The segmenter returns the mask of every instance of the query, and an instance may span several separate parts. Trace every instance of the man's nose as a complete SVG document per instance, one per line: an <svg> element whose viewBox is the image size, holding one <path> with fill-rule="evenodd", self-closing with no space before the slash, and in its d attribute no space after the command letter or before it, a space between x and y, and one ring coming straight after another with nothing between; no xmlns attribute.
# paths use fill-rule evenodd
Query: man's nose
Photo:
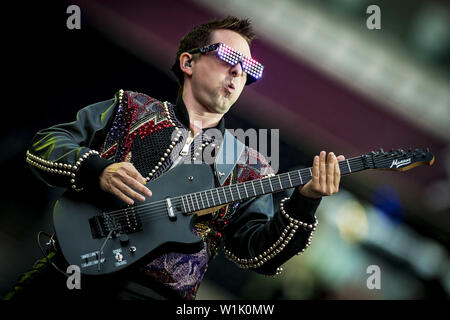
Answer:
<svg viewBox="0 0 450 320"><path fill-rule="evenodd" d="M242 67L241 62L238 62L237 64L231 67L230 71L233 76L236 77L242 76L244 71L243 71Z"/></svg>

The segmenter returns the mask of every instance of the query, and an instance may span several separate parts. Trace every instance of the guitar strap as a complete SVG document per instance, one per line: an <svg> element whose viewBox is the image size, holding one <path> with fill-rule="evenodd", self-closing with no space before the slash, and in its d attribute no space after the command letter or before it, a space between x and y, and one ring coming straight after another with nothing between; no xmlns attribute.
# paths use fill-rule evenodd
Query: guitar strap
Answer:
<svg viewBox="0 0 450 320"><path fill-rule="evenodd" d="M225 182L235 167L245 148L245 145L226 129L219 151L214 163L215 171L220 185L222 186Z"/></svg>

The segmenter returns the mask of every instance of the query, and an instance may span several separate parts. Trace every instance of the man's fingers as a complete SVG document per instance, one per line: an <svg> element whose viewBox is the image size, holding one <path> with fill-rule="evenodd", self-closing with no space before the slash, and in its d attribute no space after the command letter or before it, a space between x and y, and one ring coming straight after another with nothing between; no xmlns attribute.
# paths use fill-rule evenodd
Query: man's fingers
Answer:
<svg viewBox="0 0 450 320"><path fill-rule="evenodd" d="M133 205L134 203L134 201L130 198L126 196L126 195L122 193L122 191L117 188L113 186L111 186L111 193L115 195L121 199L121 200L130 205Z"/></svg>
<svg viewBox="0 0 450 320"><path fill-rule="evenodd" d="M123 177L125 183L130 187L143 194L144 194L149 197L152 195L151 191L137 180L134 178L130 176L127 176Z"/></svg>
<svg viewBox="0 0 450 320"><path fill-rule="evenodd" d="M334 181L335 161L335 157L334 153L330 152L328 155L328 158L326 168L326 179L327 177L326 186L326 191L329 196L333 191L332 188L334 188Z"/></svg>
<svg viewBox="0 0 450 320"><path fill-rule="evenodd" d="M131 198L132 199L140 201L145 201L145 197L140 194L132 189L126 184L121 181L118 181L115 186L126 196Z"/></svg>
<svg viewBox="0 0 450 320"><path fill-rule="evenodd" d="M340 169L339 162L343 161L346 159L344 155L341 155L337 156L337 161L338 161L336 165L335 174L335 180L334 180L336 191L337 193L339 190L339 189L341 174Z"/></svg>
<svg viewBox="0 0 450 320"><path fill-rule="evenodd" d="M319 171L320 169L319 176L319 181L321 190L323 190L326 185L326 166L325 162L326 154L325 150L320 152L319 163Z"/></svg>
<svg viewBox="0 0 450 320"><path fill-rule="evenodd" d="M152 196L151 191L144 185L146 181L132 164L127 162L121 162L112 164L105 168L100 177L100 188L107 192L113 193L125 202L131 205L134 203L134 200L141 201L145 201L143 194L149 197Z"/></svg>
<svg viewBox="0 0 450 320"><path fill-rule="evenodd" d="M335 192L337 192L339 191L340 177L340 170L338 161L335 162L334 179L334 184Z"/></svg>
<svg viewBox="0 0 450 320"><path fill-rule="evenodd" d="M126 164L124 167L129 175L141 183L144 184L146 183L146 179L142 177L142 176L139 172L134 166L134 165L130 163L126 163Z"/></svg>
<svg viewBox="0 0 450 320"><path fill-rule="evenodd" d="M312 183L316 185L320 184L319 183L319 161L320 161L318 156L315 156L313 161L312 176Z"/></svg>
<svg viewBox="0 0 450 320"><path fill-rule="evenodd" d="M340 178L341 174L339 164L340 161L344 161L345 157L342 155L336 156L332 151L327 155L326 151L321 151L319 155L314 157L312 171L312 179L305 185L299 188L300 193L308 197L316 199L322 196L336 194L339 190Z"/></svg>
<svg viewBox="0 0 450 320"><path fill-rule="evenodd" d="M151 192L148 188L143 185L145 185L147 181L131 163L125 163L124 167L125 171L128 175L128 177L125 177L125 181L124 182L136 190L144 194L149 197L153 195L152 194Z"/></svg>

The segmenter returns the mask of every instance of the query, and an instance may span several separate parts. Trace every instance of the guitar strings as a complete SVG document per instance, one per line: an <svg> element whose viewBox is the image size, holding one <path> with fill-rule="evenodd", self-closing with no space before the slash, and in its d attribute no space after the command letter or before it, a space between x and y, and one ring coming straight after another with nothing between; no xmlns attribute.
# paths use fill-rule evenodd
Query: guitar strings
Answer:
<svg viewBox="0 0 450 320"><path fill-rule="evenodd" d="M160 209L165 210L159 214L156 212L151 212L150 214L146 214L147 210L143 210L139 213L141 218L148 218L144 220L152 220L155 218L157 219L163 217L167 217L166 207L164 203L156 210ZM348 159L349 163L352 163L353 171L360 171L366 169L362 163L361 156L356 158ZM289 173L283 173L278 175L283 182L288 183L288 179L290 183L292 180L289 179ZM262 185L262 190L263 192L266 188L263 186L267 187L270 182L268 179L260 179L252 181L257 181L259 180ZM180 205L180 200L184 206L182 197L188 197L184 195L182 196L172 198L174 203L177 202L175 205ZM388 158L379 162L380 167L387 164L393 160ZM194 204L191 196L191 200L193 205L194 210L187 212L193 212L201 210L197 199L196 198L197 205L199 209L195 209L195 204ZM238 187L236 184L223 187L222 188L223 193L226 187L230 188L230 195L232 194L231 187ZM345 169L345 164L347 160L345 160L338 163L344 167L341 169ZM298 172L305 171L309 171L310 168L304 168L299 170L295 170ZM206 194L206 191L202 191L194 193L190 194L195 196L195 194L203 192ZM351 173L352 171L344 172L343 175ZM280 191L285 188L274 191L276 192ZM254 195L247 197L249 198L254 197ZM221 200L220 196L218 196L218 199ZM230 201L229 204L235 201ZM298 179L295 176L294 179ZM271 191L266 193L272 193ZM227 204L226 202L222 204ZM289 172L291 173L296 171ZM226 201L226 193L225 196ZM218 189L220 188L215 188ZM264 194L267 192L263 193ZM242 200L244 199L239 199ZM204 207L204 202L203 205Z"/></svg>
<svg viewBox="0 0 450 320"><path fill-rule="evenodd" d="M149 221L159 219L163 217L167 219L167 208L164 200L160 200L153 203L158 205L152 206L155 208L150 208L151 204L136 207L148 207L147 210L142 210L138 212L141 220ZM353 170L348 172L349 173L343 172L344 175L352 172L353 171L360 171L364 169L364 164L363 166L361 157L354 158L348 159L349 164L352 163ZM279 174L280 180L286 183L293 181L289 177L289 172L285 173ZM175 206L179 206L181 201L183 206L184 205L182 197L187 197L186 195L174 197L172 202ZM267 188L270 183L269 179L260 179L252 181L259 181L262 186L262 191L266 190L264 184ZM190 195L194 210L189 212L193 212L201 210L197 198L196 200L199 210L195 209L195 205L192 199L192 195L203 192L207 191L199 191ZM217 188L216 189L222 188L223 193L226 187L230 188L230 194L232 194L231 187L238 187L236 184ZM116 222L123 222L124 218L129 220L126 212L125 216L119 217ZM387 164L393 159L386 159L380 162L380 165ZM344 168L341 169L346 169L345 165L347 161L347 159L338 163ZM308 171L312 168L304 168L296 171L301 174L301 171ZM297 183L299 178L294 177L294 178ZM217 199L221 200L220 195ZM224 192L225 198L226 201L226 194ZM252 199L253 196L247 197ZM232 204L233 201L227 202ZM275 190L280 192L283 188L280 190ZM272 193L271 191L266 193Z"/></svg>
<svg viewBox="0 0 450 320"><path fill-rule="evenodd" d="M143 220L145 218L154 218L167 217L167 209L165 200L160 200L155 202L130 208L119 210L114 211L116 212L120 212L109 216L112 218L117 217L116 221L119 222L123 221L124 219L129 221L128 215L131 213L139 213L139 217ZM256 181L260 180L261 190L264 191L269 187L270 183L269 179L258 179L252 181ZM175 206L184 205L182 197L187 197L187 194L182 196L172 198L172 201ZM217 190L221 188L227 202L221 204L225 205L225 204L229 203L234 202L234 200L228 202L226 198L225 188L228 187L231 195L233 194L231 189L233 186L236 187L236 184L232 185L216 188ZM187 212L193 212L201 210L199 203L196 197L195 198L199 209L195 209L195 205L192 199L192 195L196 195L198 193L205 192L207 191L199 191L191 194L191 198L192 206L194 210ZM286 183L289 181L290 182L288 173L284 173L279 175L280 179ZM356 171L362 168L363 170L363 166L353 166L353 170ZM131 211L129 210L142 209L140 212L126 212L126 210ZM298 182L299 178L293 177L294 181ZM300 170L309 171L310 168L306 168ZM222 201L221 196L218 195L218 199ZM349 163L355 158L351 159L348 159ZM165 210L160 213L157 212L161 210ZM247 197L250 198L255 196L255 195ZM352 164L355 164L354 161L352 161ZM275 191L280 191L284 188ZM342 161L346 163L346 160ZM190 199L186 199L187 202ZM209 196L206 197L209 199Z"/></svg>
<svg viewBox="0 0 450 320"><path fill-rule="evenodd" d="M253 180L244 182L239 184L235 184L197 192L189 194L191 197L191 201L195 210L195 205L192 200L192 195L194 195L198 206L199 207L198 201L195 195L199 193L205 193L208 202L210 198L205 192L210 191L211 195L211 199L214 205L214 195L212 194L212 190L216 190L218 200L220 203L221 197L218 193L221 188L226 200L225 188L229 188L230 193L231 197L233 194L231 190L232 187L236 187L239 195L239 186L244 185L244 190L246 189L244 184L248 184L252 183L259 180L264 184L271 183L266 177L261 179ZM146 207L153 209L155 205L166 208L166 200L160 200L149 204L137 205L137 206L125 209L120 209L105 213L112 217L116 215L129 214L125 211L130 210L138 209ZM354 171L360 171L364 169L364 165L362 165L362 157L360 156L358 157L350 158L339 162L340 167L343 167L339 169L346 171L348 166L344 165L348 163L349 167L351 162ZM279 174L280 180L283 180L285 182L291 182L290 178L289 173L298 172L301 177L302 171L309 171L313 168L301 168L303 169L295 170L290 172ZM183 198L184 196L189 206L189 199L186 197L189 195L178 196L183 203ZM389 158L381 161L381 165L389 162L393 159ZM349 173L344 172L342 175L350 174L352 171L347 172ZM305 180L310 180L308 175ZM255 195L246 197L249 198L254 197ZM380 157L380 155L376 155L375 157ZM292 178L297 179L296 176ZM200 196L201 200L202 198L201 194ZM234 203L234 200L230 201ZM172 198L176 199L177 197Z"/></svg>
<svg viewBox="0 0 450 320"><path fill-rule="evenodd" d="M155 208L155 212L146 213L150 210L143 210L139 213L141 218L147 218L144 220L153 220L154 218L158 219L162 217L167 218L167 208L164 203ZM366 169L362 163L362 159L359 157L357 158L348 159L349 165L351 162L353 169L352 171L344 172L343 175L349 174L353 171L357 172ZM262 191L265 191L271 183L268 179L258 179L252 181L259 181L262 186ZM194 210L188 211L187 213L201 210L197 199L196 198L197 205L200 209L195 209L195 205L192 199L192 195L203 192L207 195L207 200L209 197L205 191L198 191L200 192L192 193L191 196L192 206ZM278 175L283 183L291 182L293 180L289 179L289 172L287 173L283 173ZM182 195L184 196L174 197L173 202L176 206L180 206L180 202L184 206L182 197L187 197L187 195ZM215 189L222 189L222 192L225 192L226 187L230 188L230 195L233 194L231 189L234 185L234 187L239 188L236 184L217 188ZM379 162L380 167L388 164L393 160L388 158L383 160ZM339 162L339 166L343 166L343 171L347 171L345 166L346 160L343 161ZM301 171L305 171L309 172L310 167L297 170L301 175ZM299 179L294 176L293 178L296 184ZM223 204L231 203L235 201L233 200ZM163 211L157 214L157 210L161 210ZM252 199L255 195L247 197ZM274 191L276 192L280 191L285 188ZM221 196L218 195L218 199L221 200ZM262 194L271 193L273 192L265 192ZM226 201L226 193L224 193L225 199ZM295 172L295 171L291 171L290 173Z"/></svg>
<svg viewBox="0 0 450 320"><path fill-rule="evenodd" d="M219 195L219 190L222 189L221 192L224 196L227 203L225 188L229 188L229 194L233 195L231 188L235 187L238 188L240 187L236 184L230 185L207 190L204 190L190 194L193 209L198 211L200 208L196 195L197 193L202 193L206 194L207 201L211 200L213 204L211 207L215 206L215 198L213 194L212 195L212 190L216 190L217 198L220 202L223 196ZM142 209L147 207L151 207L150 209L166 208L166 200L158 200L158 201L129 208L112 211L107 213L111 217L117 216L123 214L130 214L125 211L131 211L137 209ZM263 191L267 189L263 187L267 187L272 183L266 178L261 179L253 180L239 184L242 185L246 183L251 184L255 182L263 185L262 190ZM284 183L290 182L289 173L283 173L278 175ZM184 197L190 209L188 195L177 196L171 199L181 198ZM303 168L303 169L292 171L290 172L292 173L296 171L301 174L300 170L301 171L306 171L308 174L310 168ZM195 209L195 204L192 199L192 196L194 196L196 200L198 209ZM354 159L348 159L350 163L355 164ZM360 167L354 167L354 170L358 170ZM211 197L207 194L207 191L210 191ZM292 177L298 181L300 178ZM256 195L250 196L248 198L254 197ZM342 169L346 168L344 164ZM145 212L143 209L141 213ZM342 161L346 163L346 160ZM258 184L256 187L259 188ZM309 179L309 175L307 178ZM233 200L229 202L233 202Z"/></svg>
<svg viewBox="0 0 450 320"><path fill-rule="evenodd" d="M148 221L164 217L168 218L166 202L165 200L161 200L148 204L140 205L130 208L115 210L106 214L116 222L122 223L125 219L128 223L130 220L129 215L139 213L139 219ZM365 168L363 167L361 157L356 157L339 162L340 167L342 166L344 173L342 174L347 174L352 172L345 173L347 162L352 165L354 171L359 171ZM205 193L208 200L210 199L206 192L210 191L212 197L211 201L214 203L212 192L211 190L201 191L190 194L193 210L188 212L193 212L201 210L200 205L195 195L199 193ZM293 178L296 185L301 179L294 176L290 179L289 172L277 175L282 184L287 183L291 183ZM268 190L269 184L271 189L273 189L270 180L265 178L261 179L246 181L250 183L259 181L262 191ZM172 204L178 207L181 205L185 208L183 197L185 197L187 203L189 200L186 195L176 197L172 198ZM227 201L225 190L228 186L230 195L233 195L232 187L240 188L236 183L232 185L216 188L215 189L218 194L218 189L221 189ZM306 172L308 174L311 168L303 168L303 169L291 171L291 174L296 171L301 174ZM192 199L192 196L194 196L199 209L195 209L195 204ZM284 188L277 190L273 190L276 192L283 190ZM221 196L218 195L218 200L221 201ZM255 195L247 197L252 199ZM225 205L228 203L223 203L220 205ZM232 204L233 201L227 202ZM391 159L387 159L389 162Z"/></svg>

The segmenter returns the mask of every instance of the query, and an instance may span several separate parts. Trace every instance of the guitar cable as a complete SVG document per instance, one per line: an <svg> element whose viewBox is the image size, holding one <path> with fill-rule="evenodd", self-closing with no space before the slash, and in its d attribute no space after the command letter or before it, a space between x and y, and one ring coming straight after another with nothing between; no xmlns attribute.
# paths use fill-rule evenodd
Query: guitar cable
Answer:
<svg viewBox="0 0 450 320"><path fill-rule="evenodd" d="M56 252L55 241L53 238L55 234L54 232L51 236L47 233L43 231L39 231L37 237L37 242L42 254L47 261L47 263L51 264L54 268L66 277L69 277L69 274L66 273L56 266L56 264L48 259L48 254L49 254L51 250L51 245ZM45 253L41 245L40 238L42 233L44 235L49 238L49 240L46 244L47 248L47 253Z"/></svg>

